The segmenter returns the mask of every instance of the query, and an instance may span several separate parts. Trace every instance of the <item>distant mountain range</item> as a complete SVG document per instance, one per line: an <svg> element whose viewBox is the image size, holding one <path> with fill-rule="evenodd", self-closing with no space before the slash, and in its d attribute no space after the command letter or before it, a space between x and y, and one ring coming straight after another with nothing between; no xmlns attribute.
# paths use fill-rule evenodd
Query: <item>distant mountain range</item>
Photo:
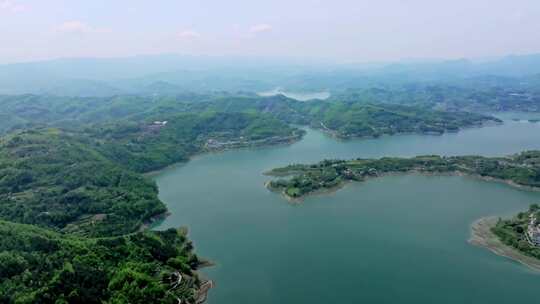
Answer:
<svg viewBox="0 0 540 304"><path fill-rule="evenodd" d="M420 82L444 82L465 85L471 81L491 82L495 85L507 82L520 82L533 80L535 84L540 83L540 54L508 56L497 60L479 63L464 59L460 60L392 63L388 64L354 65L343 65L313 62L309 63L285 59L164 55L100 59L62 59L36 62L0 65L0 94L22 94L26 93L68 96L108 96L129 94L146 95L173 95L183 92L236 91L259 92L279 87L294 91L318 91L322 90L337 91L349 89Z"/></svg>

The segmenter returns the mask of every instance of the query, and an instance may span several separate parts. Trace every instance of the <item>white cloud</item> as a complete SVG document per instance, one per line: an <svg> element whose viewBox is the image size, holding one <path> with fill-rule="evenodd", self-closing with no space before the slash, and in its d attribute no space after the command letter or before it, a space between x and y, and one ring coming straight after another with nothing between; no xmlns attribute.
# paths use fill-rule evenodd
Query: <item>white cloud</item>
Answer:
<svg viewBox="0 0 540 304"><path fill-rule="evenodd" d="M27 10L27 7L15 1L9 0L0 0L0 11L8 11L14 13L22 12L23 11Z"/></svg>
<svg viewBox="0 0 540 304"><path fill-rule="evenodd" d="M98 28L90 26L80 21L74 20L72 21L68 21L63 23L59 26L56 29L57 32L64 33L87 34L92 33L106 33L111 31L111 30L104 28Z"/></svg>
<svg viewBox="0 0 540 304"><path fill-rule="evenodd" d="M178 37L181 39L196 39L201 37L201 34L195 31L191 30L186 30L179 33L178 32Z"/></svg>
<svg viewBox="0 0 540 304"><path fill-rule="evenodd" d="M259 33L268 32L272 30L273 28L271 25L267 24L259 24L252 26L249 31L251 32L249 33L255 34Z"/></svg>

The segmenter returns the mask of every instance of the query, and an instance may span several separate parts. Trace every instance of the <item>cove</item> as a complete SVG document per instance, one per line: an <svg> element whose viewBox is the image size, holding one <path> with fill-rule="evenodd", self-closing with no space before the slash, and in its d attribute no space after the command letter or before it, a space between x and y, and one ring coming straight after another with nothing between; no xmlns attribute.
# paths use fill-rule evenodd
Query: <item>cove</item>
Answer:
<svg viewBox="0 0 540 304"><path fill-rule="evenodd" d="M211 291L209 303L465 303L506 303L520 301L536 302L540 275L518 263L469 244L470 224L480 217L491 215L510 215L540 201L540 192L527 192L502 184L455 176L390 176L361 183L352 183L336 193L309 197L300 205L290 205L280 195L267 191L263 185L269 178L261 173L272 168L296 162L309 163L328 158L407 156L422 154L462 155L466 154L505 155L531 149L540 149L540 124L524 123L510 120L513 116L505 117L505 124L438 136L409 135L349 141L338 141L312 129L301 142L288 146L230 151L199 156L187 163L167 169L154 177L160 189L160 198L167 204L171 214L157 229L188 225L199 255L214 261L217 266L203 270L206 275L216 281L216 287Z"/></svg>

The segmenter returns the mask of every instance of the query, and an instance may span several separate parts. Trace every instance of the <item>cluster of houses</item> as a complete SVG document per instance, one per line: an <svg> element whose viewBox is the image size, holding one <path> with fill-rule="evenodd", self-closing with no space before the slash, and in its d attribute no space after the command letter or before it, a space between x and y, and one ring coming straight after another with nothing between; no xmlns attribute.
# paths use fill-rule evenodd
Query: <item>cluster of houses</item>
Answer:
<svg viewBox="0 0 540 304"><path fill-rule="evenodd" d="M357 180L361 180L366 176L378 176L378 172L375 168L371 168L367 170L363 171L357 172L354 171L349 168L346 168L342 173L343 176L348 179Z"/></svg>
<svg viewBox="0 0 540 304"><path fill-rule="evenodd" d="M526 236L527 234L527 239L530 244L534 246L540 246L540 227L538 226L536 216L533 214L530 215L530 220L527 231Z"/></svg>
<svg viewBox="0 0 540 304"><path fill-rule="evenodd" d="M208 139L206 144L206 148L213 149L217 149L222 148L225 144L217 140L213 139Z"/></svg>

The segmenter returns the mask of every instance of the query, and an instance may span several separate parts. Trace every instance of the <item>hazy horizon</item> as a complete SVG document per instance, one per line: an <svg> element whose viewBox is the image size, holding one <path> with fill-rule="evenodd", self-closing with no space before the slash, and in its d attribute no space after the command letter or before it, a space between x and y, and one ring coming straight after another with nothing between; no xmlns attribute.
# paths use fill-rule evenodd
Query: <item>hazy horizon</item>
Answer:
<svg viewBox="0 0 540 304"><path fill-rule="evenodd" d="M540 2L531 0L503 1L478 0L473 2L460 0L445 3L422 0L401 1L385 0L374 3L367 1L337 0L332 2L317 0L300 0L293 3L277 0L245 3L239 0L225 2L206 0L195 2L164 0L158 3L140 0L98 1L36 0L0 0L0 63L11 63L46 60L60 58L110 58L165 54L189 55L288 58L339 63L393 62L407 60L481 59L523 54L540 53L540 42L536 37L540 27Z"/></svg>
<svg viewBox="0 0 540 304"><path fill-rule="evenodd" d="M224 55L177 53L166 53L130 54L122 56L65 56L46 58L39 58L25 59L6 62L0 62L0 65L13 65L31 63L36 63L60 61L79 60L83 61L100 60L123 60L153 58L187 58L217 60L223 59L246 60L254 61L259 60L270 60L276 63L286 64L287 63L294 63L307 66L314 65L341 65L345 66L350 65L368 65L383 66L393 64L422 64L450 62L464 60L474 63L494 62L506 58L514 56L521 57L540 55L540 51L536 52L520 53L507 53L495 56L463 57L434 57L430 58L424 57L405 57L386 60L360 61L341 61L330 58L304 58L297 56L267 56L245 55Z"/></svg>

